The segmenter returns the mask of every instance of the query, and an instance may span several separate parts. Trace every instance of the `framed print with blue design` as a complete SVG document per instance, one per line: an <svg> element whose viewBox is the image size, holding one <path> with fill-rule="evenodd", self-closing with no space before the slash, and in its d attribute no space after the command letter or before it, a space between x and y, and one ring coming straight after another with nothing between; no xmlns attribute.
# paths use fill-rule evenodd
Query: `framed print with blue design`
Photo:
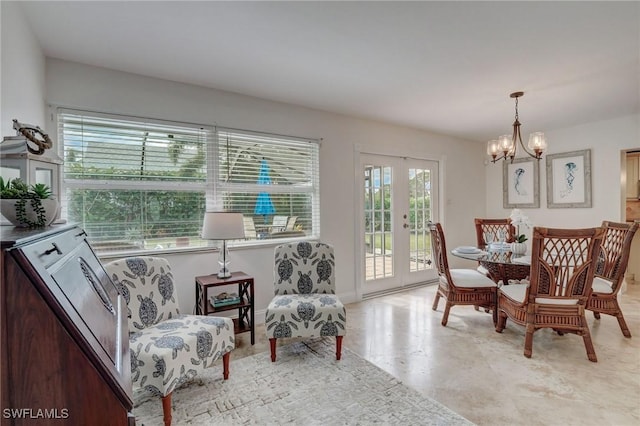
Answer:
<svg viewBox="0 0 640 426"><path fill-rule="evenodd" d="M547 208L588 208L592 207L591 186L591 149L547 155L546 160L547 195Z"/></svg>
<svg viewBox="0 0 640 426"><path fill-rule="evenodd" d="M508 160L503 161L503 206L505 209L516 208L539 208L540 203L539 190L539 160L531 158L517 158L511 162Z"/></svg>

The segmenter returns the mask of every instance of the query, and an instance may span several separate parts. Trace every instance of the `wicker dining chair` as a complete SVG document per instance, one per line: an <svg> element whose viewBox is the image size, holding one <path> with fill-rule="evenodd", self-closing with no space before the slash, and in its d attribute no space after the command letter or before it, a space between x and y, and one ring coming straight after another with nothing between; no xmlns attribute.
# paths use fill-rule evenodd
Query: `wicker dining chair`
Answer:
<svg viewBox="0 0 640 426"><path fill-rule="evenodd" d="M496 294L497 284L486 276L473 269L449 269L444 232L440 223L430 223L431 243L433 257L439 277L438 287L433 304L432 309L436 311L441 296L446 299L446 303L441 325L446 326L451 307L457 305L472 305L476 307L482 307L493 312L493 321L496 325Z"/></svg>
<svg viewBox="0 0 640 426"><path fill-rule="evenodd" d="M638 223L619 223L607 221L603 221L602 226L606 232L601 245L600 254L596 267L592 293L587 303L586 309L592 311L596 319L600 319L600 314L605 314L615 316L625 337L630 338L631 334L617 300L628 264L631 245L634 235L638 228Z"/></svg>
<svg viewBox="0 0 640 426"><path fill-rule="evenodd" d="M491 232L493 235L493 241L497 241L499 230L506 230L506 242L510 243L515 241L516 231L515 227L511 223L511 218L499 219L475 218L474 221L478 248L486 247L486 243L484 239L484 232ZM499 275L504 275L494 273L493 276L487 268L479 263L477 269L481 273L493 279L497 282L499 281Z"/></svg>
<svg viewBox="0 0 640 426"><path fill-rule="evenodd" d="M506 231L506 242L515 242L516 231L515 227L511 223L511 218L501 219L496 219L476 218L474 219L477 242L477 246L480 248L485 246L484 233L489 232L493 233L494 241L498 241L498 233L501 229Z"/></svg>
<svg viewBox="0 0 640 426"><path fill-rule="evenodd" d="M498 289L498 301L497 305L498 317L496 332L504 331L507 318L518 324L526 327L524 350L524 356L530 358L532 354L533 333L542 328L551 328L561 334L565 332L572 333L582 336L589 360L596 363L597 359L585 315L585 308L591 292L595 269L604 232L603 228L571 229L555 229L537 227L533 228L533 240L530 284L504 286Z"/></svg>

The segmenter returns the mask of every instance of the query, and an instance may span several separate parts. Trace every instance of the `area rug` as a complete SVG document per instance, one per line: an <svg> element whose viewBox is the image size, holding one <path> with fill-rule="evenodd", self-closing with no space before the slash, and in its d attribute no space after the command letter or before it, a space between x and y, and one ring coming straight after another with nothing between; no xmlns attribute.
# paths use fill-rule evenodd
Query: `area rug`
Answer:
<svg viewBox="0 0 640 426"><path fill-rule="evenodd" d="M278 347L277 361L272 363L267 352L235 360L231 353L230 377L226 382L222 378L222 366L217 364L207 370L199 379L173 392L173 425L359 425L379 424L392 425L472 425L469 421L437 402L409 388L398 380L348 349L344 347L341 361L335 361L335 340L327 338L296 342ZM134 413L138 425L163 425L161 398L147 395L136 395Z"/></svg>

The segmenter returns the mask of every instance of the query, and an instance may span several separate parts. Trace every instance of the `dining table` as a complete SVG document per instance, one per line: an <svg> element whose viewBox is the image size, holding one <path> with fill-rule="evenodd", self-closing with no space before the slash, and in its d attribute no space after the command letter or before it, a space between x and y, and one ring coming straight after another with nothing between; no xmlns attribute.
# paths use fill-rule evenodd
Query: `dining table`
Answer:
<svg viewBox="0 0 640 426"><path fill-rule="evenodd" d="M499 284L501 283L507 285L511 282L523 280L528 278L530 274L531 256L526 254L517 254L512 252L508 244L493 244L484 247L462 246L454 248L451 252L454 256L465 259L475 261L487 270L492 280Z"/></svg>

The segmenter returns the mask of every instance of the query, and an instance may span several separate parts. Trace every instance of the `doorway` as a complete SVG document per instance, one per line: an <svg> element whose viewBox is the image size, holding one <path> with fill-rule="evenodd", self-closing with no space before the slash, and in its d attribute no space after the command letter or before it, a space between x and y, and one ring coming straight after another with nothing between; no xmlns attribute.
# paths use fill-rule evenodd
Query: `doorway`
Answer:
<svg viewBox="0 0 640 426"><path fill-rule="evenodd" d="M632 222L640 219L640 149L634 149L624 152L623 168L626 162L626 171L623 175L622 181L626 182L625 187L626 198L624 208L624 216L626 222ZM640 232L636 232L631 247L625 279L627 283L638 283L640 280Z"/></svg>
<svg viewBox="0 0 640 426"><path fill-rule="evenodd" d="M438 203L438 162L427 160L371 154L362 154L360 158L361 181L360 236L363 285L362 294L367 295L395 290L435 279L437 274L432 265L430 237L428 221L437 221Z"/></svg>

